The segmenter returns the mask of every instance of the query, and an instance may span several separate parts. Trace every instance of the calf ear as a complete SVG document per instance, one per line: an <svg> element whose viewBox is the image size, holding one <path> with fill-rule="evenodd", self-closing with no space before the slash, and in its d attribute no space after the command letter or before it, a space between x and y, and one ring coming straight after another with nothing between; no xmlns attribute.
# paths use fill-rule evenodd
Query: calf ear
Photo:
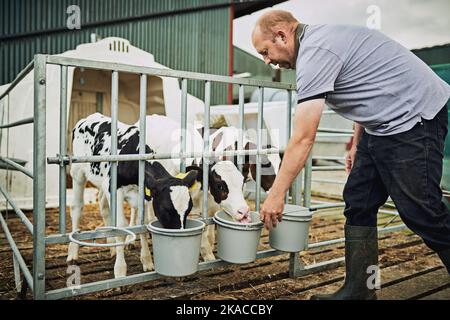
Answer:
<svg viewBox="0 0 450 320"><path fill-rule="evenodd" d="M186 172L192 173L190 172L196 172L196 176L195 179L200 182L202 182L203 172L202 167L196 166L197 165L194 165L186 167ZM184 179L185 179L188 177L186 176Z"/></svg>
<svg viewBox="0 0 450 320"><path fill-rule="evenodd" d="M147 172L155 178L158 179L169 177L170 175L162 165L162 164L157 161L155 161L151 163L146 162L146 169L145 167L146 172L147 174Z"/></svg>
<svg viewBox="0 0 450 320"><path fill-rule="evenodd" d="M223 132L221 132L213 139L212 146L212 151L215 151L218 146L222 140L223 136Z"/></svg>
<svg viewBox="0 0 450 320"><path fill-rule="evenodd" d="M183 178L183 182L186 186L190 188L195 182L199 172L195 170L191 170L193 171L189 171L187 175Z"/></svg>

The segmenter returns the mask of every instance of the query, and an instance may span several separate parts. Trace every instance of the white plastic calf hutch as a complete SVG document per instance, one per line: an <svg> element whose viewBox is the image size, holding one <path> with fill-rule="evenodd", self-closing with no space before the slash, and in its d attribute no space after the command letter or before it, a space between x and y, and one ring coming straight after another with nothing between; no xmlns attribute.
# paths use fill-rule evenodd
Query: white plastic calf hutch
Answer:
<svg viewBox="0 0 450 320"><path fill-rule="evenodd" d="M111 71L68 67L67 88L67 146L71 152L70 132L78 120L96 112L111 116ZM98 42L82 44L75 49L55 56L105 62L111 64L122 64L163 69L169 69L156 62L152 54L131 45L128 40L113 37L104 39ZM163 114L179 121L181 115L181 91L178 79L169 77L149 76L147 80L146 114ZM0 118L5 123L33 117L34 70L30 70L15 86L9 93L9 98L0 100ZM60 67L56 65L48 65L46 72L46 103L47 113L46 146L48 154L58 154L59 117L61 76ZM9 136L0 134L1 144L1 155L24 162L27 169L32 171L33 155L32 125L9 129ZM139 75L131 73L121 73L119 80L119 92L118 98L120 107L118 117L121 122L133 124L139 120ZM32 182L18 172L11 172L7 180L8 190L18 206L23 209L31 209L33 205ZM47 193L46 204L47 208L58 206L58 167L52 166L47 169ZM204 102L187 93L187 122L193 122L197 112L203 110ZM95 200L95 193L88 191L87 203ZM6 181L6 171L0 171L0 181ZM0 209L4 209L6 204L5 199L0 199ZM0 94L9 88L9 84L0 87ZM71 204L71 193L67 201Z"/></svg>
<svg viewBox="0 0 450 320"><path fill-rule="evenodd" d="M2 134L1 157L4 166L9 168L8 172L33 182L18 184L33 200L33 224L17 205L21 193L2 182L0 191L33 236L33 264L31 270L25 262L18 249L4 217L0 214L0 222L13 252L16 280L22 273L35 299L58 299L147 281L161 277L155 271L130 275L125 277L82 284L76 287L62 288L46 291L45 249L48 245L69 243L69 235L66 231L66 166L71 163L111 161L111 215L115 215L116 203L117 161L140 160L139 180L140 202L138 211L139 221L138 226L128 227L128 231L136 234L148 232L143 222L144 198L144 160L171 158L171 154L153 154L117 155L112 147L111 155L86 157L72 156L66 150L71 113L70 107L74 105L74 95L85 73L105 79L104 95L100 100L105 106L106 96L110 96L112 128L116 127L118 119L122 116L121 121L127 117L132 123L139 119L139 128L145 128L145 118L149 105L146 100L153 88L149 83L162 89L166 114L181 120L182 128L186 128L187 122L192 120L197 108L204 108L204 151L200 154L189 154L185 152L186 137L182 134L181 151L177 158L203 157L203 208L202 221L207 224L215 223L207 215L208 166L210 157L219 155L209 151L210 97L212 82L230 83L239 86L239 128L244 128L244 86L258 87L259 95L257 127L257 150L242 150L242 140L238 145L238 150L222 152L224 156L256 155L257 165L256 211L260 210L261 154L284 152L276 149L261 149L262 142L264 86L286 90L286 110L292 110L291 96L294 89L292 85L249 79L238 79L230 77L171 70L157 64L142 66L141 59L150 59L151 55L142 52L136 53L135 58L126 58L125 54L135 50L124 41L115 52L113 43L120 39L106 39L93 45L103 46L103 50L111 50L111 54L97 59L95 53L86 50L86 55L83 60L73 51L58 56L36 55L34 59L0 95L1 114L5 115L0 130ZM301 275L340 264L343 258L305 266L301 264L297 253L290 253L290 276ZM45 232L46 221L45 210L50 197L52 201L59 203L59 232L49 234ZM80 232L76 237L81 241L110 237L120 234L118 230L110 229L104 230ZM204 82L205 88L205 103L187 95L187 80ZM310 156L304 171L304 191L303 206L310 208L311 199L310 194L312 163ZM227 264L219 259L211 262L203 262L198 265L198 270L204 270ZM135 85L135 94L129 94L118 85L124 79ZM257 252L256 258L278 255L280 251L271 249ZM343 242L344 238L310 244L309 247L318 247ZM123 110L118 108L121 98L130 100L127 115L122 114ZM296 191L292 195L292 204L300 204L300 187L297 178ZM92 98L79 102L92 108ZM291 123L291 112L286 112L286 123ZM394 226L380 231L397 230L403 226ZM112 141L117 141L117 132L112 129ZM19 158L28 161L23 167L19 161L11 160ZM286 126L286 139L290 136L291 126ZM134 106L140 110L137 114L129 110ZM140 145L145 144L144 135L140 135ZM181 79L181 91L178 86L177 80ZM121 63L114 59L123 56ZM168 108L171 103L176 107Z"/></svg>

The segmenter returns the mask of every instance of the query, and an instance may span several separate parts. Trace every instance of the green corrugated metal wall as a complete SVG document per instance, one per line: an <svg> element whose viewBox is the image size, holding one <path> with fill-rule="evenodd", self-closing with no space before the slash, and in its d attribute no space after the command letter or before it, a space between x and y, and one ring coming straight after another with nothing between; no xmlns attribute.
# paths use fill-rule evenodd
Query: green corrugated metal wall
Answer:
<svg viewBox="0 0 450 320"><path fill-rule="evenodd" d="M66 10L69 5L79 5L81 13L81 30L68 30L58 33L15 39L0 40L0 61L1 65L0 84L9 83L33 57L37 53L55 54L74 49L78 44L90 42L90 33L96 33L103 37L116 36L128 39L131 44L154 54L156 61L169 67L175 69L224 75L228 75L230 15L230 11L228 7L174 15L89 28L83 28L83 24L142 15L223 3L228 0L152 0L41 0L1 0L0 5L1 18L0 25L0 37L55 28L65 27L68 16ZM212 103L226 103L227 99L226 85L212 84ZM204 86L201 82L188 81L189 92L203 99Z"/></svg>
<svg viewBox="0 0 450 320"><path fill-rule="evenodd" d="M443 166L443 174L441 183L442 187L446 190L450 190L450 134L448 134L445 141L444 155ZM430 65L431 69L440 77L450 85L450 64L442 64L438 65ZM450 99L447 103L448 113L448 118L450 121ZM450 202L449 205L450 207Z"/></svg>
<svg viewBox="0 0 450 320"><path fill-rule="evenodd" d="M435 46L427 48L417 49L410 50L422 60L429 65L433 65L444 64L450 63L450 43L445 45Z"/></svg>
<svg viewBox="0 0 450 320"><path fill-rule="evenodd" d="M247 52L237 47L233 47L233 69L235 74L249 72L252 78L272 81L275 76L275 70L270 66L265 64L262 60ZM281 69L280 78L280 82L289 83L295 84L295 70ZM253 87L245 87L245 97L246 99L250 98L251 94L256 89ZM238 90L237 86L233 86L233 100L237 102L238 96Z"/></svg>

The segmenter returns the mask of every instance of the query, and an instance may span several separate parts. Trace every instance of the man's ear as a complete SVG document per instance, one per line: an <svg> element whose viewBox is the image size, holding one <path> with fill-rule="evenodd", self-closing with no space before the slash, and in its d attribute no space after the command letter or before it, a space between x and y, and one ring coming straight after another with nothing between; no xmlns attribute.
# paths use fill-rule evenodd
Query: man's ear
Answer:
<svg viewBox="0 0 450 320"><path fill-rule="evenodd" d="M283 43L286 43L287 39L286 34L283 30L278 30L276 33L276 37L279 37Z"/></svg>

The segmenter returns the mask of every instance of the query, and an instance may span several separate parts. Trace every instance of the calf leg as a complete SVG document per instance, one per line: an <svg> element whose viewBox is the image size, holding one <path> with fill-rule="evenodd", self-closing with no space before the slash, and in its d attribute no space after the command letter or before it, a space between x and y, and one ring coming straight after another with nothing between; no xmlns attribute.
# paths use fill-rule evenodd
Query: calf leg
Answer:
<svg viewBox="0 0 450 320"><path fill-rule="evenodd" d="M214 232L214 225L208 225L202 234L201 245L201 255L204 261L208 261L215 260L215 257L213 253L213 248L214 242L210 243L210 236L211 228Z"/></svg>
<svg viewBox="0 0 450 320"><path fill-rule="evenodd" d="M73 184L73 202L70 213L71 217L72 225L72 232L79 230L79 225L84 205L84 192L86 181L84 174L80 171L74 171L76 174L72 174ZM73 242L69 243L67 262L69 264L75 264L78 259L79 245Z"/></svg>
<svg viewBox="0 0 450 320"><path fill-rule="evenodd" d="M103 192L101 189L99 192L99 206L101 215L103 219L105 227L106 226L110 226L112 225L111 220L109 202L107 197ZM114 247L109 247L110 249L110 254L113 258L116 254L116 248ZM108 244L115 243L115 241L114 237L109 237L108 236L107 241Z"/></svg>
<svg viewBox="0 0 450 320"><path fill-rule="evenodd" d="M140 234L141 249L140 256L140 260L143 266L143 271L150 271L154 269L154 267L151 254L148 243L149 238L148 237L148 232L144 232L146 233ZM146 215L144 211L144 223L148 224L151 216L154 216L153 209L154 208L148 208L147 212L148 211L152 211L151 213L147 214ZM146 205L147 208L150 205Z"/></svg>
<svg viewBox="0 0 450 320"><path fill-rule="evenodd" d="M116 259L114 267L114 272L115 278L125 277L126 275L127 268L124 251L124 247L125 246L121 245L116 247ZM116 205L117 219L117 227L127 227L127 222L124 215L123 206L124 197L122 188L117 189L117 201ZM116 242L121 242L122 244L125 240L126 236L117 236L115 238ZM106 196L107 194L108 203L110 203L110 196L109 192L105 192Z"/></svg>
<svg viewBox="0 0 450 320"><path fill-rule="evenodd" d="M136 213L137 211L135 207L131 207L130 210L130 218L129 227L132 227L136 225L137 217ZM130 247L134 247L135 244L134 241L129 244ZM131 238L131 237L129 234L126 238L127 243Z"/></svg>

